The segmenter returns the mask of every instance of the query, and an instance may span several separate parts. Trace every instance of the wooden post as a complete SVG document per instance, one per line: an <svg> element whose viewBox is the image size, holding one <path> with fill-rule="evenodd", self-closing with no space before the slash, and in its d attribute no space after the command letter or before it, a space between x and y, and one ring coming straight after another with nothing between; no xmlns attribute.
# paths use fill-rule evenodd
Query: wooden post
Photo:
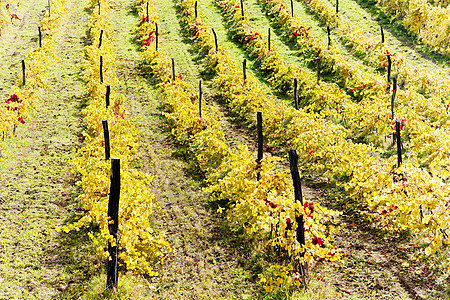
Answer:
<svg viewBox="0 0 450 300"><path fill-rule="evenodd" d="M297 242L303 246L304 248L305 244L305 240L304 225L303 215L297 215L296 213L295 220L296 224L297 222L296 238ZM305 290L306 288L306 273L307 265L306 263L304 264L300 264L300 271L302 279L302 281L305 285ZM301 257L304 257L305 252L304 250L301 254L300 252Z"/></svg>
<svg viewBox="0 0 450 300"><path fill-rule="evenodd" d="M108 224L109 233L115 241L114 247L109 240L108 245L108 251L110 255L110 259L107 264L107 288L117 288L118 280L117 258L118 256L118 241L117 237L118 229L118 216L119 210L120 188L120 159L112 158L111 161L111 180L109 200L108 207L108 218L113 222Z"/></svg>
<svg viewBox="0 0 450 300"><path fill-rule="evenodd" d="M261 164L263 157L263 134L262 113L261 111L257 111L257 134L258 140L257 159L258 170L257 175L257 180L259 181L261 177L260 171L261 169Z"/></svg>
<svg viewBox="0 0 450 300"><path fill-rule="evenodd" d="M328 41L328 47L330 47L331 43L331 33L330 28L331 27L327 26Z"/></svg>
<svg viewBox="0 0 450 300"><path fill-rule="evenodd" d="M380 25L381 30L381 34L382 42L383 44L385 42L384 31L383 27L384 26Z"/></svg>
<svg viewBox="0 0 450 300"><path fill-rule="evenodd" d="M395 101L397 89L397 79L395 76L393 79L392 77L393 85L393 89L391 97L391 112L392 120L395 120ZM397 134L395 131L392 135L393 141L393 146L395 143L397 138ZM389 92L390 87L390 83L389 82L388 90Z"/></svg>
<svg viewBox="0 0 450 300"><path fill-rule="evenodd" d="M214 29L215 28L212 28L213 35L214 37L215 45L216 53L218 50L218 42L216 33Z"/></svg>
<svg viewBox="0 0 450 300"><path fill-rule="evenodd" d="M290 1L291 5L291 16L293 19L294 15L294 9L293 0Z"/></svg>
<svg viewBox="0 0 450 300"><path fill-rule="evenodd" d="M196 0L194 6L195 19L197 19L198 15L198 11L197 8L198 4Z"/></svg>
<svg viewBox="0 0 450 300"><path fill-rule="evenodd" d="M99 40L99 44L98 48L100 48L102 44L103 28L100 33Z"/></svg>
<svg viewBox="0 0 450 300"><path fill-rule="evenodd" d="M336 15L338 13L339 9L339 0L336 0Z"/></svg>
<svg viewBox="0 0 450 300"><path fill-rule="evenodd" d="M297 236L297 243L298 241L301 245L305 246L305 230L303 220L303 215L299 215L301 216L295 216L295 221L298 225L297 232L296 238Z"/></svg>
<svg viewBox="0 0 450 300"><path fill-rule="evenodd" d="M290 170L294 188L294 198L296 202L299 201L303 206L303 201L301 187L301 182L298 167L298 156L295 150L290 150L289 153ZM305 239L304 226L303 215L296 212L295 219L296 224L297 223L296 239L299 244L301 244L303 248L305 245ZM306 266L302 264L300 268L302 280L305 284L305 278L306 274L305 272ZM304 251L301 254L302 258L304 255Z"/></svg>
<svg viewBox="0 0 450 300"><path fill-rule="evenodd" d="M155 23L155 29L156 33L155 31L156 36L155 41L156 46L155 51L158 51L158 40L159 36L158 25L159 24Z"/></svg>
<svg viewBox="0 0 450 300"><path fill-rule="evenodd" d="M110 104L110 85L107 85L106 88L106 98L105 96L106 104L106 108L107 110Z"/></svg>
<svg viewBox="0 0 450 300"><path fill-rule="evenodd" d="M146 6L146 19L148 23L149 21L149 1L147 1Z"/></svg>
<svg viewBox="0 0 450 300"><path fill-rule="evenodd" d="M174 82L175 80L175 67L174 58L171 58L172 66L172 78Z"/></svg>
<svg viewBox="0 0 450 300"><path fill-rule="evenodd" d="M23 59L21 62L22 67L23 79L23 86L27 85L26 84L26 73L25 66L25 62Z"/></svg>
<svg viewBox="0 0 450 300"><path fill-rule="evenodd" d="M109 132L107 120L102 120L102 122L104 133L104 138L105 156L105 160L109 160L110 158L110 145Z"/></svg>
<svg viewBox="0 0 450 300"><path fill-rule="evenodd" d="M392 64L390 55L387 55L388 63L388 67L387 80L389 84L391 80L391 68Z"/></svg>
<svg viewBox="0 0 450 300"><path fill-rule="evenodd" d="M317 82L319 85L320 79L321 65L321 61L320 57L318 57L316 58L317 68Z"/></svg>
<svg viewBox="0 0 450 300"><path fill-rule="evenodd" d="M396 120L396 133L397 151L397 157L398 166L399 168L402 163L402 155L401 142L400 125L400 121L398 120Z"/></svg>
<svg viewBox="0 0 450 300"><path fill-rule="evenodd" d="M243 5L243 0L240 0L241 8L241 15L244 20L244 5L243 7L244 3Z"/></svg>
<svg viewBox="0 0 450 300"><path fill-rule="evenodd" d="M297 156L296 150L290 150L289 152L290 170L293 182L294 187L294 191L295 201L299 201L303 206L303 201L302 194L300 177L298 167L298 154Z"/></svg>
<svg viewBox="0 0 450 300"><path fill-rule="evenodd" d="M104 57L100 56L100 80L102 84L103 82L103 58Z"/></svg>
<svg viewBox="0 0 450 300"><path fill-rule="evenodd" d="M393 89L391 101L391 111L392 117L394 120L394 107L396 95L397 89L397 79L395 76L393 79L392 77L393 83Z"/></svg>
<svg viewBox="0 0 450 300"><path fill-rule="evenodd" d="M202 83L200 79L199 81L199 115L201 119L202 117Z"/></svg>
<svg viewBox="0 0 450 300"><path fill-rule="evenodd" d="M271 31L269 26L268 31L268 51L270 51L271 47Z"/></svg>
<svg viewBox="0 0 450 300"><path fill-rule="evenodd" d="M299 108L299 104L298 95L297 88L298 90L298 85L297 78L294 78L294 94L295 106L298 111Z"/></svg>
<svg viewBox="0 0 450 300"><path fill-rule="evenodd" d="M39 35L39 46L41 49L42 45L42 35L41 28L39 25L38 29Z"/></svg>
<svg viewBox="0 0 450 300"><path fill-rule="evenodd" d="M243 62L243 76L244 82L245 82L247 78L246 69L246 59L244 59Z"/></svg>

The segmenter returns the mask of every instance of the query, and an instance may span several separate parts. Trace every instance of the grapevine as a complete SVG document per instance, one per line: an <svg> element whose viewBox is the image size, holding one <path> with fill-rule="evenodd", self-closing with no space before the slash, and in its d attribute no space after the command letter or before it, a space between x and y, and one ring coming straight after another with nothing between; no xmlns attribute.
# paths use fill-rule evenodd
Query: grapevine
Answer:
<svg viewBox="0 0 450 300"><path fill-rule="evenodd" d="M450 7L448 6L443 7L439 6L434 6L423 0L393 1L378 0L377 3L387 15L393 16L400 20L405 27L411 32L415 34L423 43L438 51L447 55L450 53L449 33L450 25L450 21L448 17L450 14Z"/></svg>
<svg viewBox="0 0 450 300"><path fill-rule="evenodd" d="M347 139L347 131L340 126L332 124L316 114L308 113L302 110L297 111L266 95L251 76L244 83L240 68L222 48L216 52L210 28L198 19L194 20L191 13L193 5L192 1L182 1L183 21L193 27L198 26L194 40L198 48L207 54L205 64L210 70L218 74L215 80L224 99L228 99L228 105L233 112L254 124L254 115L257 110L262 110L265 116L264 127L265 136L271 144L283 148L293 148L299 151L303 168L318 172L345 185L349 196L365 204L368 208L367 216L378 216L388 228L407 228L433 237L428 240L427 254L437 250L447 238L448 218L445 213L449 202L449 187L442 179L435 177L415 166L413 161L404 164L398 169L392 159L385 161L374 156L374 149L366 145L356 144ZM395 213L382 214L393 206L398 208ZM424 211L428 212L429 219L425 219Z"/></svg>
<svg viewBox="0 0 450 300"><path fill-rule="evenodd" d="M251 55L256 56L262 74L268 76L270 81L279 89L282 94L286 94L286 85L290 91L293 77L299 78L302 103L304 108L311 111L320 110L323 115L328 115L330 119L340 123L344 122L355 137L362 137L376 146L380 146L384 142L378 137L383 136L392 136L392 115L387 109L391 95L386 92L387 82L377 76L358 70L359 68L351 63L344 61L335 48L326 47L305 29L302 37L293 35L306 53L309 48L319 52L326 64L324 68L338 70L336 76L344 81L349 81L350 85L362 87L358 93L360 97L358 103L352 102L345 93L333 84L322 83L318 84L316 80L299 68L285 62L274 47L268 52L266 43L249 19L245 12L242 19L240 10L236 8L240 2L236 0L222 0L216 2L222 9L236 39L242 42ZM431 108L429 113L426 108L430 100L409 90L404 92L399 90L396 105L396 114L403 124L407 123L404 135L408 137L404 142L410 142L405 147L410 157L414 158L419 157L421 166L428 166L435 176L444 173L445 178L448 173L448 152L450 141L447 131L441 127L448 123L449 119L443 111L436 114ZM280 3L275 0L266 0L267 5L273 3L272 11L276 14L282 14L281 20L290 20L290 16ZM289 24L289 32L298 32L304 25L300 25L295 17L296 23ZM421 103L420 107L410 107L412 104ZM199 29L195 27L190 29L195 32ZM360 88L353 88L349 90L357 90Z"/></svg>
<svg viewBox="0 0 450 300"><path fill-rule="evenodd" d="M89 97L89 105L82 111L87 128L84 133L85 145L75 153L71 162L82 176L82 180L77 183L84 191L77 199L81 207L78 221L64 226L60 229L66 232L83 228L91 225L99 226L100 232L92 230L89 234L97 249L97 253L104 258L110 258L109 254L104 248L108 241L114 246L116 242L110 234L108 228L107 208L109 187L110 163L104 160L104 144L102 126L102 119L108 120L111 148L111 156L121 159L121 192L120 199L118 243L119 253L119 265L126 266L126 270L140 274L157 275L152 266L156 261L163 260L172 249L161 234L156 233L149 227L149 217L152 211L153 203L153 197L149 185L152 179L150 175L134 169L130 164L140 158L138 130L125 104L126 98L122 95L112 91L110 97L111 104L106 110L104 101L106 85L118 86L118 80L115 74L115 56L112 42L113 30L109 21L113 3L109 1L102 1L101 15L93 14L90 28L92 45L85 47L86 60L85 64L84 79L86 83L86 93ZM104 82L100 82L99 58L103 56ZM101 30L104 30L103 41L100 48L98 43ZM91 1L94 6L98 1Z"/></svg>
<svg viewBox="0 0 450 300"><path fill-rule="evenodd" d="M293 255L297 260L311 262L315 259L335 260L341 257L331 243L336 227L324 225L333 220L336 213L310 201L311 205L316 207L315 211L307 210L294 200L292 184L286 171L275 171L280 159L267 154L261 163L261 180L256 182L257 164L255 154L242 145L232 149L226 144L214 109L210 108L203 112L201 119L194 117L198 114L196 102L197 98L190 85L177 76L174 81L171 75L170 61L163 53L163 49L154 50L155 45L146 45L145 37L156 29L146 24L140 28L145 50L144 59L151 70L153 75L160 83L164 98L172 110L167 115L174 125L173 132L178 142L187 146L190 154L194 157L198 165L205 173L206 180L209 185L206 191L211 194L211 200L221 199L230 201L228 216L230 221L244 227L248 233L263 233L268 236L271 228L276 228L272 238L268 241L269 245L282 247L288 253ZM297 214L305 214L307 229L305 233L307 241L304 249L294 238L297 225L294 221ZM282 282L299 285L302 280L292 265L288 265L289 270ZM262 277L261 281L268 291L283 283L272 282L264 283L268 278ZM137 10L144 16L145 1L139 1ZM323 242L317 247L312 245L315 236L320 236ZM149 23L154 24L157 19L153 8ZM305 253L304 257L300 254Z"/></svg>
<svg viewBox="0 0 450 300"><path fill-rule="evenodd" d="M364 35L358 25L353 23L341 14L336 14L334 7L328 1L320 0L305 0L304 2L311 12L315 14L321 21L330 26L336 34L340 36L352 49L357 57L362 58L369 64L374 67L383 70L387 69L386 55L391 55L392 62L392 66L396 68L399 81L406 85L410 85L423 90L430 95L437 95L448 104L450 100L450 92L449 75L440 73L432 73L428 72L422 68L413 67L406 62L405 55L389 48L378 39L368 37ZM432 105L440 105L439 101Z"/></svg>
<svg viewBox="0 0 450 300"><path fill-rule="evenodd" d="M17 20L20 21L20 19L16 12L16 10L20 5L21 1L19 0L11 1L7 1L7 2L2 0L1 2L0 0L0 34L6 25L11 23L14 24Z"/></svg>
<svg viewBox="0 0 450 300"><path fill-rule="evenodd" d="M46 72L47 68L56 58L53 47L54 43L53 36L54 30L59 27L61 18L66 12L66 4L65 0L59 0L54 2L54 13L51 17L46 15L41 22L41 25L46 27L46 37L42 42L42 47L37 46L28 50L25 59L26 86L23 86L23 79L21 75L18 79L18 83L10 88L7 99L3 99L4 104L0 108L0 132L7 136L11 136L15 129L15 127L25 123L36 111L41 100L37 92L39 88L45 87ZM11 2L7 8L9 11L14 6L21 2ZM0 150L4 145L0 144Z"/></svg>

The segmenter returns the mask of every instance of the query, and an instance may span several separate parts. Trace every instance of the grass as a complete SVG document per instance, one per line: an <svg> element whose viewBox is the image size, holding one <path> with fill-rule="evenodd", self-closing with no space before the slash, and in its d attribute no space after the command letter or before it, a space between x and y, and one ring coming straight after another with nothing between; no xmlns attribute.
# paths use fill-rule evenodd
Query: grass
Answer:
<svg viewBox="0 0 450 300"><path fill-rule="evenodd" d="M342 294L348 294L350 298L361 298L376 299L384 297L388 299L419 298L430 294L429 281L417 279L413 272L425 272L423 268L414 263L408 263L411 259L410 255L419 251L421 247L416 247L406 254L398 257L398 251L391 251L392 247L402 249L402 244L407 242L410 236L401 232L395 232L391 234L378 230L376 226L370 226L357 211L362 210L351 206L358 206L358 203L346 203L344 209L344 215L348 212L353 213L342 218L352 220L348 227L343 228L342 233L338 235L338 241L336 245L344 250L344 258L339 262L330 264L326 269L325 275L328 283L333 282L336 288L331 290L342 298ZM346 270L359 275L350 279L346 279L347 272L342 272L343 265ZM281 291L281 298L286 297L286 291ZM404 267L397 262L397 259L408 266ZM313 273L320 272L316 268ZM382 271L378 268L381 263ZM336 297L332 294L330 298ZM394 244L390 239L395 240ZM344 196L341 201L345 201ZM289 297L294 296L289 293ZM349 246L351 250L347 250Z"/></svg>
<svg viewBox="0 0 450 300"><path fill-rule="evenodd" d="M41 10L44 6L46 2L45 0L33 0L22 3L19 10L15 12L21 19L26 18L25 22L16 20L6 27L0 34L0 48L2 51L2 59L0 62L0 74L3 74L0 78L0 93L1 99L5 98L9 91L9 87L16 83L18 79L18 75L21 71L21 60L25 57L28 50L36 45L37 27L34 26L39 22L42 15ZM10 43L14 40L14 44Z"/></svg>
<svg viewBox="0 0 450 300"><path fill-rule="evenodd" d="M300 57L299 57L297 52L284 43L285 38L281 35L277 33L271 25L269 21L265 16L265 12L261 4L261 0L250 0L245 2L245 9L247 13L250 17L250 21L255 25L257 31L259 31L266 40L268 36L268 28L271 28L271 45L275 46L283 59L291 64L297 65L303 68L307 68L311 64ZM315 74L315 70L311 70L310 74Z"/></svg>
<svg viewBox="0 0 450 300"><path fill-rule="evenodd" d="M195 86L201 78L199 74L199 66L193 63L189 49L190 47L190 41L180 34L181 30L175 10L174 6L172 1L168 0L166 1L154 1L154 4L160 18L159 22L160 32L160 38L161 48L165 49L175 60L176 70L177 74L183 74L184 78Z"/></svg>
<svg viewBox="0 0 450 300"><path fill-rule="evenodd" d="M128 105L142 132L142 159L135 162L135 166L155 176L151 187L156 198L151 226L157 232L163 232L177 252L155 267L160 274L152 279L121 273L118 291L105 291L104 261L97 259L86 232L56 233L54 227L77 219L74 200L79 192L74 184L78 178L65 162L81 142L80 109L85 101L80 72L88 18L87 1L72 1L69 15L58 34L60 61L51 67L48 88L42 91L44 101L33 121L18 129L18 136L5 141L9 152L3 155L0 200L2 229L0 235L0 299L57 299L218 299L399 299L448 297L448 252L441 252L436 261L414 261L409 257L424 247L408 233L387 233L374 227L355 212L360 210L357 204L344 197L344 190L340 187L308 182L303 188L305 199L318 199L343 212L342 222L347 223L335 241L345 254L341 261L330 264L319 262L312 267L307 291L293 291L284 287L271 294L266 294L256 282L271 258L260 236L249 236L229 223L225 216L215 211L225 203L210 203L203 191L202 175L189 160L183 147L174 143L170 126L164 118L164 107L157 88L142 68L138 43L134 38L134 30L138 20L129 1L116 1L113 26L118 29L114 41L117 58L117 73L121 81L118 91L127 96ZM234 123L217 101L215 86L202 73L202 67L189 40L183 37L174 5L172 1L156 1L158 13L161 17L161 46L175 58L177 69L196 87L199 79L204 79L207 104L222 108L222 121L231 145L241 142L251 146L255 142L249 131ZM217 30L220 45L229 49L239 61L247 56L227 35L218 8L210 1L199 1L199 8ZM27 39L9 45L1 38L0 48L11 54L1 65L2 70L8 69L31 42ZM250 1L247 5L258 26L270 26L256 1ZM282 44L279 35L273 35L274 41L289 61L295 58L288 46ZM32 36L33 26L27 24L19 30L22 36ZM27 2L27 8L46 4L41 0ZM2 79L6 86L15 78L15 73Z"/></svg>
<svg viewBox="0 0 450 300"><path fill-rule="evenodd" d="M401 41L417 51L420 55L424 56L436 64L440 64L447 68L450 66L449 56L440 53L436 51L430 47L418 41L417 36L406 29L401 23L401 19L395 18L390 17L385 13L377 6L375 1L371 0L355 0L359 5L372 15L372 17L386 28Z"/></svg>
<svg viewBox="0 0 450 300"><path fill-rule="evenodd" d="M105 290L106 274L102 273L91 278L90 282L86 287L79 299L88 300L118 299L128 300L140 299L138 300L154 299L153 295L157 286L149 284L145 278L131 274L120 274L120 281L118 281L118 286L117 290Z"/></svg>
<svg viewBox="0 0 450 300"><path fill-rule="evenodd" d="M262 86L266 93L272 92L272 88L268 84L260 75L251 62L251 60L247 53L242 49L242 45L240 42L232 40L229 32L227 28L227 25L223 18L219 7L216 5L214 0L210 0L206 1L198 1L198 9L202 16L207 22L216 32L219 46L227 50L230 54L238 63L242 63L244 59L247 59L247 72L248 76L256 77L260 86Z"/></svg>
<svg viewBox="0 0 450 300"><path fill-rule="evenodd" d="M138 19L133 13L132 5L125 1L119 1L113 23L114 28L124 28L115 37L117 60L117 73L121 81L118 91L127 96L127 101L130 111L142 130L142 160L135 165L154 176L152 187L155 198L154 216L150 221L150 227L157 232L162 232L176 251L166 262L156 265L159 275L155 277L146 279L149 285L155 287L153 294L163 299L195 298L200 299L226 299L240 296L244 290L246 294L254 296L259 287L255 285L253 277L239 265L239 259L243 254L236 252L237 247L247 247L245 243L237 246L236 242L245 240L236 236L231 228L227 227L227 220L222 216L218 216L214 209L210 207L206 197L202 191L203 185L200 174L192 172L192 165L185 155L183 147L173 142L169 127L163 115L164 107L151 78L145 78L145 70L141 69L141 64L138 44L134 39L134 32ZM161 47L175 58L177 70L183 74L185 78L196 86L195 82L200 78L200 66L196 64L189 50L191 41L182 38L181 31L173 4L165 1L156 3L156 7L161 18L158 24L162 33L160 37ZM205 87L208 95L208 81Z"/></svg>
<svg viewBox="0 0 450 300"><path fill-rule="evenodd" d="M83 233L66 235L57 233L54 228L73 218L77 191L74 183L76 179L66 161L71 157L73 149L78 147L80 140L80 119L78 106L82 97L83 86L79 79L78 71L72 67L80 62L83 44L71 36L83 36L87 17L82 10L82 2L69 1L68 5L73 12L64 19L56 37L60 43L55 49L60 60L51 65L48 71L48 87L39 91L42 100L34 117L29 122L17 128L17 136L5 141L7 152L2 163L1 215L2 229L0 233L1 248L0 267L0 298L7 299L17 298L36 299L45 299L59 296L82 285L84 281L97 267L87 236ZM35 27L32 21L46 1L29 1L25 7L27 11L23 16L27 22L17 29L22 37L34 36ZM20 53L31 44L27 38L9 39L10 45L5 44L6 39L12 37L6 33L2 45L7 45L9 51ZM13 54L3 63L12 65L16 58Z"/></svg>
<svg viewBox="0 0 450 300"><path fill-rule="evenodd" d="M401 24L401 20L392 19L382 12L373 0L339 0L340 12L361 28L366 35L374 37L381 37L380 28L381 23L385 29L385 42L393 48L394 52L399 51L405 54L408 62L414 66L420 66L424 68L429 72L446 71L450 65L449 58L434 51L428 47L419 43L417 38L409 33Z"/></svg>
<svg viewBox="0 0 450 300"><path fill-rule="evenodd" d="M327 41L327 36L326 27L319 21L315 15L311 14L303 2L293 1L295 15L300 19L306 24L312 27L311 30L317 38ZM356 58L348 51L346 46L339 39L335 37L331 33L331 39L334 46L338 48L341 52L340 54L347 60L356 62L360 61ZM284 0L284 5L290 9L290 0ZM261 6L262 4L262 0L257 0ZM292 46L295 47L295 45Z"/></svg>

